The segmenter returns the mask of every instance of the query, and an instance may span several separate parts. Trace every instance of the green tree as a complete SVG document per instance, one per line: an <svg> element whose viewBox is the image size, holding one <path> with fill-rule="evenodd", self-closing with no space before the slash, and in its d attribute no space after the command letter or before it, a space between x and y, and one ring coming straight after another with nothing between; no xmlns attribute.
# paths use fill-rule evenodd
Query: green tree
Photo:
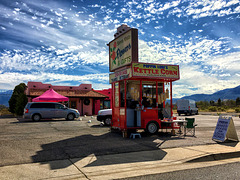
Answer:
<svg viewBox="0 0 240 180"><path fill-rule="evenodd" d="M207 109L209 106L209 102L207 101L198 101L200 102L196 102L197 107L202 110Z"/></svg>
<svg viewBox="0 0 240 180"><path fill-rule="evenodd" d="M236 106L236 102L234 100L228 99L230 100L226 100L224 103L228 108L232 108Z"/></svg>
<svg viewBox="0 0 240 180"><path fill-rule="evenodd" d="M218 106L221 106L222 104L222 102L220 98L219 97L217 104L218 102Z"/></svg>
<svg viewBox="0 0 240 180"><path fill-rule="evenodd" d="M216 105L215 104L215 103L212 99L210 102L211 107L212 106Z"/></svg>
<svg viewBox="0 0 240 180"><path fill-rule="evenodd" d="M240 105L240 98L239 96L236 100L236 106Z"/></svg>
<svg viewBox="0 0 240 180"><path fill-rule="evenodd" d="M15 86L13 93L9 101L9 110L10 112L18 115L22 115L23 113L24 108L27 103L27 98L24 92L26 88L26 85L23 83L18 84L20 85Z"/></svg>

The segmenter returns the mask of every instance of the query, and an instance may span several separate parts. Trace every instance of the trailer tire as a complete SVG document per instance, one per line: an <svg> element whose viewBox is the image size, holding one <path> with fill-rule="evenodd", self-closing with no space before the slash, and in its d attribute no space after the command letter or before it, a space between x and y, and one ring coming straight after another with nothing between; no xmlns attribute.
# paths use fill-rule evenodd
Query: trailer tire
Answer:
<svg viewBox="0 0 240 180"><path fill-rule="evenodd" d="M146 132L150 134L156 134L157 133L159 129L159 125L154 121L150 121L147 125L146 128Z"/></svg>

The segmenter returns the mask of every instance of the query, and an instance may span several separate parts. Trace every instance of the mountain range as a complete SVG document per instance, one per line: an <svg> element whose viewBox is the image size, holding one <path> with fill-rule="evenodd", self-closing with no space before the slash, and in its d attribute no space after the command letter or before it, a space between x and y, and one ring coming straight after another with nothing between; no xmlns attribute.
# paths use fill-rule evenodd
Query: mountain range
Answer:
<svg viewBox="0 0 240 180"><path fill-rule="evenodd" d="M191 99L197 101L212 101L210 100L216 101L220 98L221 100L230 99L235 100L239 97L240 99L240 86L236 86L238 87L226 89L218 91L212 94L196 94L188 96L186 96L179 99Z"/></svg>
<svg viewBox="0 0 240 180"><path fill-rule="evenodd" d="M11 97L11 96L13 92L13 90L8 90L6 91L0 90L0 105L4 105L8 107L9 106L8 102Z"/></svg>

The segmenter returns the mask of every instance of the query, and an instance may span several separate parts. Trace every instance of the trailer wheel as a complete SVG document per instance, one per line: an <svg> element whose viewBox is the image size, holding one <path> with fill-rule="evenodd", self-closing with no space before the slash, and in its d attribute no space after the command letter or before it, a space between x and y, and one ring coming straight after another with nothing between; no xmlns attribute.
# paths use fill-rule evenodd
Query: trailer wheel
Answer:
<svg viewBox="0 0 240 180"><path fill-rule="evenodd" d="M159 127L157 123L152 121L153 122L149 122L147 125L146 130L149 134L156 134L158 132L159 128Z"/></svg>

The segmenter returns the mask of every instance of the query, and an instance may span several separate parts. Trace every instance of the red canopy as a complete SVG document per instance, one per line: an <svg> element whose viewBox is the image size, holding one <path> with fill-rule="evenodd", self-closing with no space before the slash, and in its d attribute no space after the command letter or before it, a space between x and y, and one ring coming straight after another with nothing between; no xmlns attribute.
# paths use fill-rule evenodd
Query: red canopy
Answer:
<svg viewBox="0 0 240 180"><path fill-rule="evenodd" d="M37 97L31 100L34 102L56 102L67 101L70 99L66 97L59 94L52 89L51 89L49 90L48 90L44 93L38 97Z"/></svg>

